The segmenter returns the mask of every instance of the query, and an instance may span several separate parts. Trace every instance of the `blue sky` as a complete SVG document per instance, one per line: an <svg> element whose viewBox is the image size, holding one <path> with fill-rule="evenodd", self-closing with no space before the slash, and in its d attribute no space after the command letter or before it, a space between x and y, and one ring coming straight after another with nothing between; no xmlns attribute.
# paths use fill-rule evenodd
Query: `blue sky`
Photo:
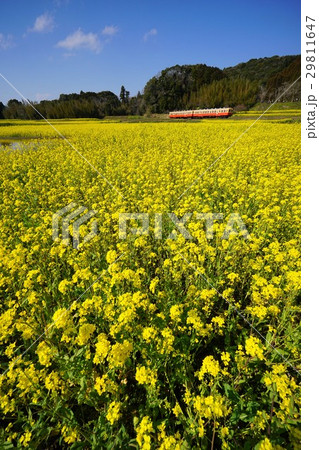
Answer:
<svg viewBox="0 0 319 450"><path fill-rule="evenodd" d="M0 0L0 72L29 99L57 98L60 93L111 90L118 95L122 84L134 95L144 87L149 78L171 65L203 63L223 68L259 57L300 53L300 2L293 0L216 1L172 0L137 0L133 1L111 0L29 0ZM0 77L0 101L5 103L11 98L19 97Z"/></svg>

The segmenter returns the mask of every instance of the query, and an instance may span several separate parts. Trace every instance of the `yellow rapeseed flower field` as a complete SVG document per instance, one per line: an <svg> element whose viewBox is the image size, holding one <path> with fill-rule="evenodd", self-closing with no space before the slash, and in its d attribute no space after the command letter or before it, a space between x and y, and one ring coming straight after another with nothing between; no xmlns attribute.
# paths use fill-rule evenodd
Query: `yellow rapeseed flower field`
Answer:
<svg viewBox="0 0 319 450"><path fill-rule="evenodd" d="M0 146L0 360L1 448L75 448L207 449L298 449L300 443L300 124L270 121L259 121L221 158L206 170L252 122L231 120L193 123L111 123L100 121L55 121L54 126L69 140L68 144L45 122L12 122L0 128L0 140L12 139L19 142L16 147ZM80 245L76 249L61 239L52 240L52 216L71 202L97 213L80 227ZM119 238L119 221L122 213L143 213L149 216L149 232L137 236L129 228L141 223L130 221L126 239ZM233 214L239 215L246 228L247 234L234 230L225 238L226 226ZM189 218L184 224L193 239L188 239L178 232L167 213ZM219 214L208 237L205 231L205 222L196 216L204 213ZM87 242L82 241L95 219L98 225L98 234ZM157 234L160 217L162 221L161 235Z"/></svg>

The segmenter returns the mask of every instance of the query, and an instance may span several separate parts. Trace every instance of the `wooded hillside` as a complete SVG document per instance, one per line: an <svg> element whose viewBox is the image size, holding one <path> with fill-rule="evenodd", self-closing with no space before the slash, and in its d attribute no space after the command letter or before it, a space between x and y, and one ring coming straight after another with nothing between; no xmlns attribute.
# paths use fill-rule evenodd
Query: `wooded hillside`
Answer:
<svg viewBox="0 0 319 450"><path fill-rule="evenodd" d="M301 61L300 54L253 59L235 66L222 69L204 64L188 65L176 65L163 70L147 82L143 91L132 98L123 85L120 90L119 96L110 91L103 91L98 93L82 91L78 94L61 94L58 100L44 100L38 103L33 102L34 107L45 117L49 119L62 118L83 118L87 117L100 118L111 115L139 115L147 113L167 113L171 110L229 106L243 109L250 108L257 103L271 102L281 95L280 101L300 101L300 79L292 88L288 88L301 74ZM5 107L0 101L0 118L37 119L42 117L27 103L12 98Z"/></svg>

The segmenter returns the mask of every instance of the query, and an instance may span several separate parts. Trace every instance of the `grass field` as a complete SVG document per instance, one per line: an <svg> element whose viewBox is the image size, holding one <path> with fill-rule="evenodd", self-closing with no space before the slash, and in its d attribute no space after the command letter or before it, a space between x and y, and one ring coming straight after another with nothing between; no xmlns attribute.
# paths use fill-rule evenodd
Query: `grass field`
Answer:
<svg viewBox="0 0 319 450"><path fill-rule="evenodd" d="M297 110L295 111L300 113L301 106L301 102L297 102L277 102L275 106L271 109L278 111ZM251 110L262 111L268 108L269 107L269 103L258 103L252 107Z"/></svg>
<svg viewBox="0 0 319 450"><path fill-rule="evenodd" d="M300 124L293 120L288 124L290 110L282 120L260 120L232 146L233 142L254 122L249 113L242 119L170 123L117 123L93 120L53 121L54 125L70 142L64 140L45 122L3 121L0 127L0 142L20 142L17 148L6 145L0 147L0 357L1 363L0 394L0 448L145 449L300 449ZM71 202L97 212L80 228L81 244L76 248L59 239L52 241L52 216ZM139 235L128 232L126 238L119 238L119 222L124 212L149 214L150 232ZM186 226L193 239L188 239L176 230L167 213L173 212L179 218L188 213ZM208 236L198 213L219 214ZM236 213L248 231L244 234L236 227L227 235L229 220ZM99 233L87 242L83 241L96 220ZM159 223L156 218L163 217L162 237L158 233ZM129 222L131 227L140 225L138 220Z"/></svg>

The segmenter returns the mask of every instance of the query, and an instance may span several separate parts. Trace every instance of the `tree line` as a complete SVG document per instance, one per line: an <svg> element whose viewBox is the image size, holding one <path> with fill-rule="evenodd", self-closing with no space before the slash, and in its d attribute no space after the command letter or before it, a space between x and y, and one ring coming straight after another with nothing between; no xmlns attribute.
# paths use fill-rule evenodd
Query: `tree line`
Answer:
<svg viewBox="0 0 319 450"><path fill-rule="evenodd" d="M167 113L171 110L182 109L190 109L227 106L242 108L249 108L258 102L271 102L281 95L281 101L300 101L300 80L292 88L285 92L292 82L296 80L300 74L300 55L290 55L288 56L254 59L230 68L221 69L203 64L191 65L177 65L165 69L148 81L143 91L132 97L125 87L121 86L118 96L110 91L63 94L56 100L43 100L39 102L27 102L14 99L9 100L6 106L0 102L0 119L40 119L44 117L48 119L73 118L102 118L106 116L123 115L140 115L158 113Z"/></svg>

